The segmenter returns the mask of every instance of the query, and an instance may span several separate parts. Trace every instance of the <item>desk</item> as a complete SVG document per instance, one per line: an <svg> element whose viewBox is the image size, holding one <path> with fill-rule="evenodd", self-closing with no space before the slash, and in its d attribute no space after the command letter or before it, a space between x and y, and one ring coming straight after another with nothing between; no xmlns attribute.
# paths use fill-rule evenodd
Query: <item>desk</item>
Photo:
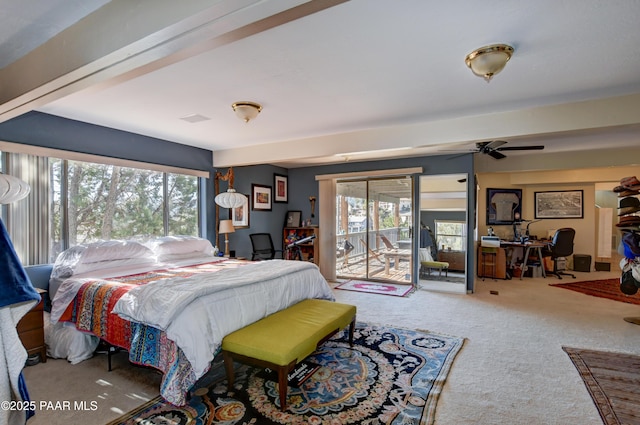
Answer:
<svg viewBox="0 0 640 425"><path fill-rule="evenodd" d="M391 259L394 259L394 269L398 269L399 262L401 259L410 260L412 259L411 250L396 250L394 251L387 251L383 252L385 260L385 274L389 275L390 269L390 263Z"/></svg>
<svg viewBox="0 0 640 425"><path fill-rule="evenodd" d="M522 248L524 251L522 268L522 272L519 278L522 280L524 273L527 269L527 264L529 260L529 256L532 250L534 251L538 258L540 265L543 277L546 278L546 274L543 259L542 252L542 248L546 247L546 244L538 242L527 242L523 243L519 242L501 241L499 246L506 248Z"/></svg>

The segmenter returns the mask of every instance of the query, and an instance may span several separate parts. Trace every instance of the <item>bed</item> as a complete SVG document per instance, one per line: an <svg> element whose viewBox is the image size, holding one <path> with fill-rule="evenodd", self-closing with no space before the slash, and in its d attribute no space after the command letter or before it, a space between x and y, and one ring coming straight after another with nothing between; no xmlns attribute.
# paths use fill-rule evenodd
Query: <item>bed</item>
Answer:
<svg viewBox="0 0 640 425"><path fill-rule="evenodd" d="M216 257L210 243L204 239L185 237L166 237L144 244L132 241L111 241L74 247L62 253L54 265L50 281L51 311L51 326L70 326L63 323L73 323L73 331L95 342L99 338L114 346L127 349L131 363L154 367L164 373L160 393L168 401L176 405L185 405L187 392L199 378L207 372L224 336L277 311L284 309L304 299L313 298L335 300L331 289L314 264L309 262L277 260L254 262Z"/></svg>

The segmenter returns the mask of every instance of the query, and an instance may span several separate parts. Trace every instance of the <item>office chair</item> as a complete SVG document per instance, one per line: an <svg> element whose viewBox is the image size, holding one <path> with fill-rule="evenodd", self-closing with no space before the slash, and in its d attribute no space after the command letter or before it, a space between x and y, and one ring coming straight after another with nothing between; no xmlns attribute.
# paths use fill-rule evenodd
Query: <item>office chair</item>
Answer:
<svg viewBox="0 0 640 425"><path fill-rule="evenodd" d="M567 257L573 254L573 250L575 231L573 228L560 228L555 233L553 237L552 242L543 252L543 257L552 257L554 265L554 269L551 273L555 275L560 279L562 279L562 275L570 276L576 278L574 274L558 271L557 266L557 259L561 257Z"/></svg>
<svg viewBox="0 0 640 425"><path fill-rule="evenodd" d="M274 259L277 252L281 252L280 256L282 257L283 250L275 250L273 242L270 233L255 233L249 235L251 240L253 250L251 259L252 261L259 260L267 260Z"/></svg>

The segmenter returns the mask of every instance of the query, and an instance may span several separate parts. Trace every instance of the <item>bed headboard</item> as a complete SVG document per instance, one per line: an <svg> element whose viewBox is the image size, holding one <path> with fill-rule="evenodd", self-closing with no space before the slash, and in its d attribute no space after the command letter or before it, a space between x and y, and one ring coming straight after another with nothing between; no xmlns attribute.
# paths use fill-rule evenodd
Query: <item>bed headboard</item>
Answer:
<svg viewBox="0 0 640 425"><path fill-rule="evenodd" d="M46 264L42 265L37 265L25 266L25 270L34 287L37 288L43 289L48 291L49 287L49 281L53 266L52 264ZM46 311L50 311L50 300L48 294L44 298L44 307Z"/></svg>

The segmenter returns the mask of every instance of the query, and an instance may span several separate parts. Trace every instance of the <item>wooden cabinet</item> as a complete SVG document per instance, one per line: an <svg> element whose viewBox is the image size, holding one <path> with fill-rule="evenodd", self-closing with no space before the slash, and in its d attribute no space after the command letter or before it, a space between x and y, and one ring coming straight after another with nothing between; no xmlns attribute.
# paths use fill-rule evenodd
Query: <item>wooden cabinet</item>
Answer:
<svg viewBox="0 0 640 425"><path fill-rule="evenodd" d="M285 259L295 259L295 249L286 249L288 245L295 241L303 239L315 235L315 238L307 242L297 245L299 247L302 261L310 261L319 264L319 240L320 238L319 227L285 227L283 234L283 245L285 249Z"/></svg>
<svg viewBox="0 0 640 425"><path fill-rule="evenodd" d="M440 250L437 255L437 260L443 262L449 263L448 269L454 271L466 271L465 252L463 251L456 251Z"/></svg>
<svg viewBox="0 0 640 425"><path fill-rule="evenodd" d="M44 293L47 291L38 290L41 296L41 301L20 320L17 325L17 330L19 337L29 356L37 353L40 357L41 362L46 362L46 348L44 340L43 315L44 305Z"/></svg>
<svg viewBox="0 0 640 425"><path fill-rule="evenodd" d="M506 268L506 251L504 248L490 247L482 247L478 247L477 270L478 277L487 277L499 279L504 279L507 277Z"/></svg>

